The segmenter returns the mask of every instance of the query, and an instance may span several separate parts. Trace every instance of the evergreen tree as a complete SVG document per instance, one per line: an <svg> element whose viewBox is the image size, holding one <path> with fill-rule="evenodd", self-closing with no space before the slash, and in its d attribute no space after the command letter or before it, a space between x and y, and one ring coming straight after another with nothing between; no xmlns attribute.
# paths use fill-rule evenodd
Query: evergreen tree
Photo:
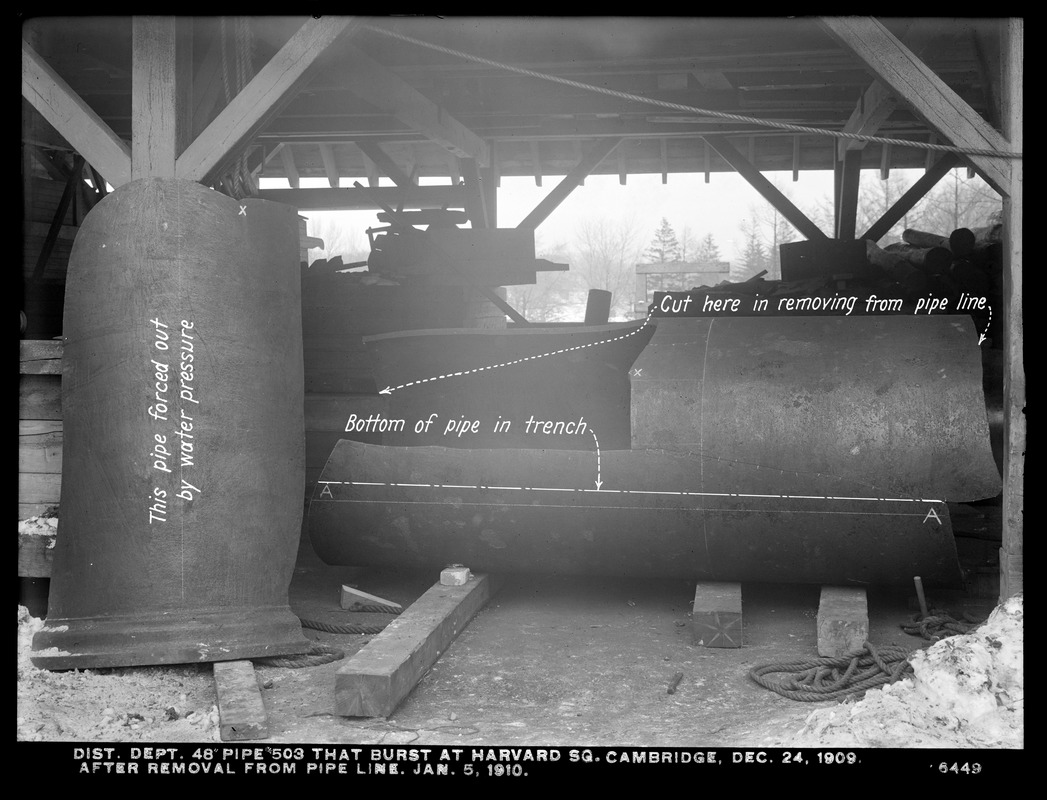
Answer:
<svg viewBox="0 0 1047 800"><path fill-rule="evenodd" d="M699 264L708 265L722 261L722 256L711 232L703 238L697 249L696 260Z"/></svg>
<svg viewBox="0 0 1047 800"><path fill-rule="evenodd" d="M648 258L653 263L667 263L680 261L680 247L676 235L667 219L663 217L660 225L651 244L644 253L644 257Z"/></svg>

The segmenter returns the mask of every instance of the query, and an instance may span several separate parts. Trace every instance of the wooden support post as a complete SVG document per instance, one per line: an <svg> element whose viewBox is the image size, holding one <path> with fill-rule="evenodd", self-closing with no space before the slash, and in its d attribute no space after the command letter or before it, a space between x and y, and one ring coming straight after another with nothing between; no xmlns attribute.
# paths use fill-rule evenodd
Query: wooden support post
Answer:
<svg viewBox="0 0 1047 800"><path fill-rule="evenodd" d="M861 162L863 149L847 150L843 160L840 195L840 207L837 214L838 224L836 239L844 240L854 240L856 232Z"/></svg>
<svg viewBox="0 0 1047 800"><path fill-rule="evenodd" d="M618 147L618 168L620 185L627 185L627 163L625 151L627 145L623 144Z"/></svg>
<svg viewBox="0 0 1047 800"><path fill-rule="evenodd" d="M696 645L717 648L740 648L742 644L743 628L741 583L734 583L697 583L692 611L692 642Z"/></svg>
<svg viewBox="0 0 1047 800"><path fill-rule="evenodd" d="M587 149L581 160L517 226L517 228L535 230L583 180L605 157L609 155L622 140L618 137L596 139Z"/></svg>
<svg viewBox="0 0 1047 800"><path fill-rule="evenodd" d="M865 589L859 588L822 586L817 621L817 652L820 657L839 657L862 648L869 636L869 625L867 599Z"/></svg>
<svg viewBox="0 0 1047 800"><path fill-rule="evenodd" d="M1027 423L1025 413L1026 387L1024 366L1022 252L1023 161L1019 159L1011 162L1008 192L1004 200L1004 233L1005 237L1003 277L1004 395L1003 526L1001 555L1001 602L1023 590L1024 475ZM1011 147L1020 152L1023 146L1023 83L1024 23L1020 17L1006 20L1002 47L1003 63L1002 121Z"/></svg>
<svg viewBox="0 0 1047 800"><path fill-rule="evenodd" d="M915 183L860 237L874 242L881 238L916 205L945 174L960 163L959 157L952 153L945 153L933 166L931 170L924 175Z"/></svg>
<svg viewBox="0 0 1047 800"><path fill-rule="evenodd" d="M890 169L891 145L886 143L881 146L880 174L880 178L883 182L889 179Z"/></svg>
<svg viewBox="0 0 1047 800"><path fill-rule="evenodd" d="M220 719L220 737L222 741L255 740L269 738L268 719L252 661L215 662L213 669Z"/></svg>
<svg viewBox="0 0 1047 800"><path fill-rule="evenodd" d="M664 137L659 140L660 148L661 167L662 185L667 184L668 172L667 141Z"/></svg>
<svg viewBox="0 0 1047 800"><path fill-rule="evenodd" d="M798 180L800 168L800 138L797 136L793 136L793 155L792 178L793 182L797 182Z"/></svg>
<svg viewBox="0 0 1047 800"><path fill-rule="evenodd" d="M280 153L285 175L288 181L290 188L295 189L300 188L300 177L296 165L290 143L283 143L281 149Z"/></svg>
<svg viewBox="0 0 1047 800"><path fill-rule="evenodd" d="M411 179L377 143L365 140L355 142L363 154L370 161L399 187L405 187L412 183Z"/></svg>
<svg viewBox="0 0 1047 800"><path fill-rule="evenodd" d="M536 186L541 187L543 174L542 166L540 158L538 142L534 140L530 140L530 146L534 175Z"/></svg>
<svg viewBox="0 0 1047 800"><path fill-rule="evenodd" d="M319 149L326 176L330 187L336 190L340 185L340 177L332 146L328 144L319 144Z"/></svg>
<svg viewBox="0 0 1047 800"><path fill-rule="evenodd" d="M465 185L466 208L473 228L490 228L486 207L484 192L482 188L476 159L466 158L461 160L461 169Z"/></svg>
<svg viewBox="0 0 1047 800"><path fill-rule="evenodd" d="M928 149L926 152L924 165L925 173L930 170L937 157L935 151ZM937 137L932 132L928 137L928 143L933 145L937 143Z"/></svg>
<svg viewBox="0 0 1047 800"><path fill-rule="evenodd" d="M106 124L33 49L29 44L22 41L22 95L77 151L115 187L131 180L131 149Z"/></svg>
<svg viewBox="0 0 1047 800"><path fill-rule="evenodd" d="M703 140L704 158L704 183L709 184L711 176L711 159L710 146L707 139Z"/></svg>
<svg viewBox="0 0 1047 800"><path fill-rule="evenodd" d="M422 677L493 594L492 579L485 575L476 575L465 586L434 585L365 647L353 656L338 670L335 681L335 712L342 716L389 717L414 688Z"/></svg>
<svg viewBox="0 0 1047 800"><path fill-rule="evenodd" d="M898 100L880 81L874 81L865 92L843 128L843 132L866 135L874 135L898 106ZM838 146L838 158L843 159L847 151L866 148L867 141L852 139L840 139Z"/></svg>
<svg viewBox="0 0 1047 800"><path fill-rule="evenodd" d="M132 17L132 180L148 177L174 178L177 153L178 93L189 89L176 83L176 17L136 16Z"/></svg>
<svg viewBox="0 0 1047 800"><path fill-rule="evenodd" d="M721 135L705 135L705 140L726 161L802 234L809 239L825 238L825 234L811 221L806 216L731 145L727 138Z"/></svg>
<svg viewBox="0 0 1047 800"><path fill-rule="evenodd" d="M323 17L307 21L188 147L176 160L176 175L180 178L208 183L224 172L226 165L234 159L247 142L292 99L309 78L321 58L333 43L360 23L346 17Z"/></svg>

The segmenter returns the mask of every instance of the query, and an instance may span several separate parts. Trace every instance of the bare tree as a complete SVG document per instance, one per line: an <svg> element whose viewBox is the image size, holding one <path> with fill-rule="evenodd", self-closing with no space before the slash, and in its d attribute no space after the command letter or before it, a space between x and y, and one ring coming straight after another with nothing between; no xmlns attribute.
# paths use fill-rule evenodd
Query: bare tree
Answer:
<svg viewBox="0 0 1047 800"><path fill-rule="evenodd" d="M601 218L585 220L581 223L575 235L571 273L575 276L579 288L585 291L592 289L603 289L612 293L611 311L612 315L629 313L632 301L631 293L635 280L635 265L640 259L642 248L639 227L635 220L623 220L616 222Z"/></svg>
<svg viewBox="0 0 1047 800"><path fill-rule="evenodd" d="M569 271L547 271L537 273L535 284L524 284L507 287L507 301L531 322L544 322L569 321L573 308L571 296L575 281ZM571 259L569 249L565 243L558 243L552 246L546 246L536 237L536 256L558 263L570 263Z"/></svg>
<svg viewBox="0 0 1047 800"><path fill-rule="evenodd" d="M954 169L943 178L919 205L923 214L920 225L923 229L948 236L955 229L963 227L980 227L988 224L989 217L1002 207L1002 199L978 175L968 179L962 169Z"/></svg>

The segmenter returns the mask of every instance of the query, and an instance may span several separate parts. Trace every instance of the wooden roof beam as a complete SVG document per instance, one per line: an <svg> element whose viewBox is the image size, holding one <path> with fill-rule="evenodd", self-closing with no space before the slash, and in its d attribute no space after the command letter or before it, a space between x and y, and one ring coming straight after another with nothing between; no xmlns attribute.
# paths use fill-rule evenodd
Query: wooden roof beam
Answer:
<svg viewBox="0 0 1047 800"><path fill-rule="evenodd" d="M212 180L264 125L284 108L312 75L321 58L335 41L356 26L351 17L324 17L308 20L184 151L178 158L176 164L176 177L204 182Z"/></svg>
<svg viewBox="0 0 1047 800"><path fill-rule="evenodd" d="M326 176L330 187L335 189L339 188L340 182L340 177L332 146L327 144L319 144L319 149Z"/></svg>
<svg viewBox="0 0 1047 800"><path fill-rule="evenodd" d="M878 81L874 81L864 93L861 99L842 129L842 132L866 135L873 135L890 116L898 106L898 99ZM862 140L840 139L838 147L839 158L843 159L847 150L864 149L868 143Z"/></svg>
<svg viewBox="0 0 1047 800"><path fill-rule="evenodd" d="M411 179L377 143L367 140L358 140L356 144L366 158L398 186L407 186L412 184Z"/></svg>
<svg viewBox="0 0 1047 800"><path fill-rule="evenodd" d="M176 159L191 138L192 90L191 70L192 60L192 19L169 16L137 16L132 17L132 151L132 180L147 177L174 178Z"/></svg>
<svg viewBox="0 0 1047 800"><path fill-rule="evenodd" d="M379 209L384 205L395 208L402 203L404 208L466 208L465 195L461 187L438 186L410 186L406 192L400 187L384 187L360 189L351 188L291 189L272 189L260 190L255 196L262 199L285 203L294 206L300 210L364 210Z"/></svg>
<svg viewBox="0 0 1047 800"><path fill-rule="evenodd" d="M536 229L584 179L588 175L596 168L603 159L609 155L623 139L616 137L609 137L596 140L586 149L580 161L517 226L518 229Z"/></svg>
<svg viewBox="0 0 1047 800"><path fill-rule="evenodd" d="M531 154L534 171L535 182L537 187L542 187L542 166L539 151L538 142L534 140L530 140L530 146Z"/></svg>
<svg viewBox="0 0 1047 800"><path fill-rule="evenodd" d="M961 163L960 157L953 153L946 153L895 202L860 238L875 242L881 238L915 206L938 182L946 174Z"/></svg>
<svg viewBox="0 0 1047 800"><path fill-rule="evenodd" d="M824 233L748 161L741 154L724 136L714 135L706 135L704 140L776 209L803 235L809 239L826 238Z"/></svg>
<svg viewBox="0 0 1047 800"><path fill-rule="evenodd" d="M1010 149L1010 143L991 126L906 47L879 21L870 17L825 17L820 22L834 38L859 58L873 73L934 130L959 147L1005 151ZM1009 189L1011 167L1008 160L989 156L968 156L969 160L988 183L1003 196Z"/></svg>
<svg viewBox="0 0 1047 800"><path fill-rule="evenodd" d="M280 148L280 154L286 179L287 178L290 188L295 189L300 188L300 178L290 144L284 142Z"/></svg>
<svg viewBox="0 0 1047 800"><path fill-rule="evenodd" d="M27 42L22 41L22 95L112 186L116 187L131 180L131 147L118 137L108 126L43 59Z"/></svg>
<svg viewBox="0 0 1047 800"><path fill-rule="evenodd" d="M414 130L421 132L456 156L462 158L474 158L479 166L489 166L489 152L484 140L423 95L392 71L375 61L355 47L348 47L339 58L337 72L333 77L347 89L380 110L391 114Z"/></svg>

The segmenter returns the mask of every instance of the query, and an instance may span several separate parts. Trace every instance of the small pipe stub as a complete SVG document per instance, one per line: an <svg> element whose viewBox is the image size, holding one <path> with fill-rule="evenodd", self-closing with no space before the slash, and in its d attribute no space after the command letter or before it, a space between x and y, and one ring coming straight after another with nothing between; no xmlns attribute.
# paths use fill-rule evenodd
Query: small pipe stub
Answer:
<svg viewBox="0 0 1047 800"><path fill-rule="evenodd" d="M440 582L442 585L453 586L461 586L467 584L471 577L470 569L460 564L452 564L441 570Z"/></svg>

